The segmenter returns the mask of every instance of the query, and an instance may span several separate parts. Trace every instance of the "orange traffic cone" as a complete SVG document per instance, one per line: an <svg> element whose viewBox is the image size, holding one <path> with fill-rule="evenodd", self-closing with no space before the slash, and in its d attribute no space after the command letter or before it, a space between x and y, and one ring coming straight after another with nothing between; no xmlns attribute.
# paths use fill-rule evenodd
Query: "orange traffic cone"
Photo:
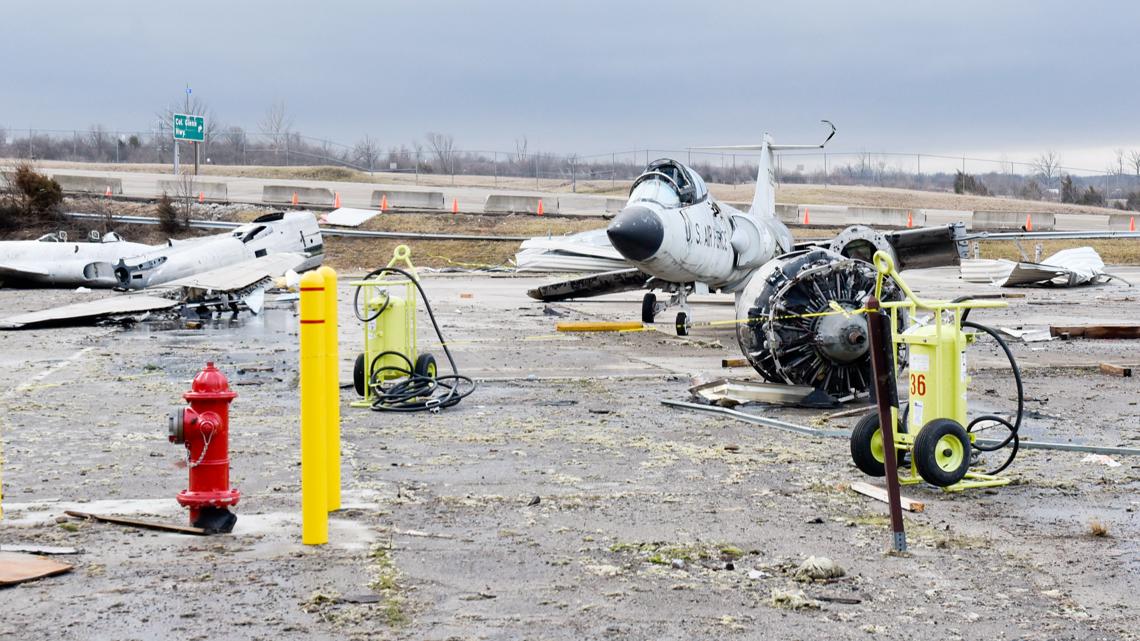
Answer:
<svg viewBox="0 0 1140 641"><path fill-rule="evenodd" d="M912 211L908 210L906 225L907 228L912 228L913 226L913 222Z"/></svg>
<svg viewBox="0 0 1140 641"><path fill-rule="evenodd" d="M112 197L112 190L110 186L108 184L105 191L104 196L108 198Z"/></svg>
<svg viewBox="0 0 1140 641"><path fill-rule="evenodd" d="M810 225L810 219L809 208L805 207L804 210L803 225Z"/></svg>
<svg viewBox="0 0 1140 641"><path fill-rule="evenodd" d="M299 198L297 193L298 192L294 191L292 197L291 202L293 206L298 206L299 202Z"/></svg>
<svg viewBox="0 0 1140 641"><path fill-rule="evenodd" d="M537 215L539 216L543 216L544 214L544 208L542 199L539 199L537 207Z"/></svg>
<svg viewBox="0 0 1140 641"><path fill-rule="evenodd" d="M1027 214L1025 226L1025 230L1027 231L1031 231L1033 230L1033 226L1031 216L1031 214Z"/></svg>
<svg viewBox="0 0 1140 641"><path fill-rule="evenodd" d="M458 214L459 212L459 208L457 198L453 198L452 209L452 213L454 214Z"/></svg>
<svg viewBox="0 0 1140 641"><path fill-rule="evenodd" d="M341 208L341 198L339 192L335 192L334 195L334 208Z"/></svg>
<svg viewBox="0 0 1140 641"><path fill-rule="evenodd" d="M201 204L205 202L204 193L203 191L200 191L198 197L198 202Z"/></svg>
<svg viewBox="0 0 1140 641"><path fill-rule="evenodd" d="M1131 232L1136 232L1136 227L1135 218L1136 217L1132 216L1130 217L1129 230Z"/></svg>
<svg viewBox="0 0 1140 641"><path fill-rule="evenodd" d="M382 194L382 197L380 207L381 212L386 212L389 207L387 199L386 194Z"/></svg>

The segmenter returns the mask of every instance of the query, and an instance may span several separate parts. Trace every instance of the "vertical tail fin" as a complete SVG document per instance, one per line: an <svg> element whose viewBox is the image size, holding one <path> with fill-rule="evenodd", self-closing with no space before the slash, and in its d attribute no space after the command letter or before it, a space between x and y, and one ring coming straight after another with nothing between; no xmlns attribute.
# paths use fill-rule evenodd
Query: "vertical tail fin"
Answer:
<svg viewBox="0 0 1140 641"><path fill-rule="evenodd" d="M755 214L764 213L770 215L775 215L775 191L776 185L774 169L774 158L771 146L772 140L769 135L765 134L760 149L761 153L758 162L758 170L754 196L750 213Z"/></svg>

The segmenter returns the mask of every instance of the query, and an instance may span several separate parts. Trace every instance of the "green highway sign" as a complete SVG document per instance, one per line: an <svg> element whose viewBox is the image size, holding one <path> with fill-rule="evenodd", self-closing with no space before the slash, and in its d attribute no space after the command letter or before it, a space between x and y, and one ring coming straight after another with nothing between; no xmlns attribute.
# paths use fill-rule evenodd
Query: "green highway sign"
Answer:
<svg viewBox="0 0 1140 641"><path fill-rule="evenodd" d="M184 114L173 114L173 136L174 140L182 140L196 142L204 142L205 120L203 116L190 115Z"/></svg>

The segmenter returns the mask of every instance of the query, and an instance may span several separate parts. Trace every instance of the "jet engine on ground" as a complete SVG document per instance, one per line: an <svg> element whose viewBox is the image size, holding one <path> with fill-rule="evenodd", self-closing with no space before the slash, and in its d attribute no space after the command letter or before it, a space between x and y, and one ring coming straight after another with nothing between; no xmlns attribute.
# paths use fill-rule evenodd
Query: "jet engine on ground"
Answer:
<svg viewBox="0 0 1140 641"><path fill-rule="evenodd" d="M813 386L838 399L865 394L872 382L866 318L860 311L875 288L876 272L872 264L822 248L796 251L769 262L753 276L737 300L737 336L741 349L751 365L769 381ZM881 295L882 300L900 300L903 294L888 280Z"/></svg>

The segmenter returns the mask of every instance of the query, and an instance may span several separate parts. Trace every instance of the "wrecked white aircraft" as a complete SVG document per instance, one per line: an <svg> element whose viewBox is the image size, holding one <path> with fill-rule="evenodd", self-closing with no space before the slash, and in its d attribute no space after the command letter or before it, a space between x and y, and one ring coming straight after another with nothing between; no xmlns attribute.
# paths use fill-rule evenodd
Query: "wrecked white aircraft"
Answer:
<svg viewBox="0 0 1140 641"><path fill-rule="evenodd" d="M276 212L262 216L247 224L222 234L180 241L170 240L165 245L155 246L122 241L117 235L107 234L100 242L68 243L57 235L46 236L37 241L0 241L0 286L113 288L125 290L136 290L173 281L211 270L278 253L295 253L306 257L297 270L308 269L319 265L323 257L322 237L315 217L309 212Z"/></svg>
<svg viewBox="0 0 1140 641"><path fill-rule="evenodd" d="M715 148L760 151L757 185L750 211L744 213L714 199L697 172L673 159L654 160L633 183L627 205L606 230L612 245L633 267L540 287L527 293L534 298L552 301L639 289L662 290L672 295L667 303L660 303L652 292L643 296L642 317L647 324L668 307L679 307L674 326L679 335L687 334L692 321L687 298L692 293L722 292L736 294L737 340L749 363L769 381L816 387L839 399L868 391L871 380L866 321L862 315L826 314L833 300L846 310L862 308L874 287L876 272L870 261L877 249L890 253L899 269L956 265L965 254L964 228L961 224L881 233L864 226L850 226L829 242L797 244L775 212L774 150L821 149L836 132L830 122L832 132L821 145L775 145L767 134L760 145ZM883 290L885 300L902 298L896 287L889 285Z"/></svg>

